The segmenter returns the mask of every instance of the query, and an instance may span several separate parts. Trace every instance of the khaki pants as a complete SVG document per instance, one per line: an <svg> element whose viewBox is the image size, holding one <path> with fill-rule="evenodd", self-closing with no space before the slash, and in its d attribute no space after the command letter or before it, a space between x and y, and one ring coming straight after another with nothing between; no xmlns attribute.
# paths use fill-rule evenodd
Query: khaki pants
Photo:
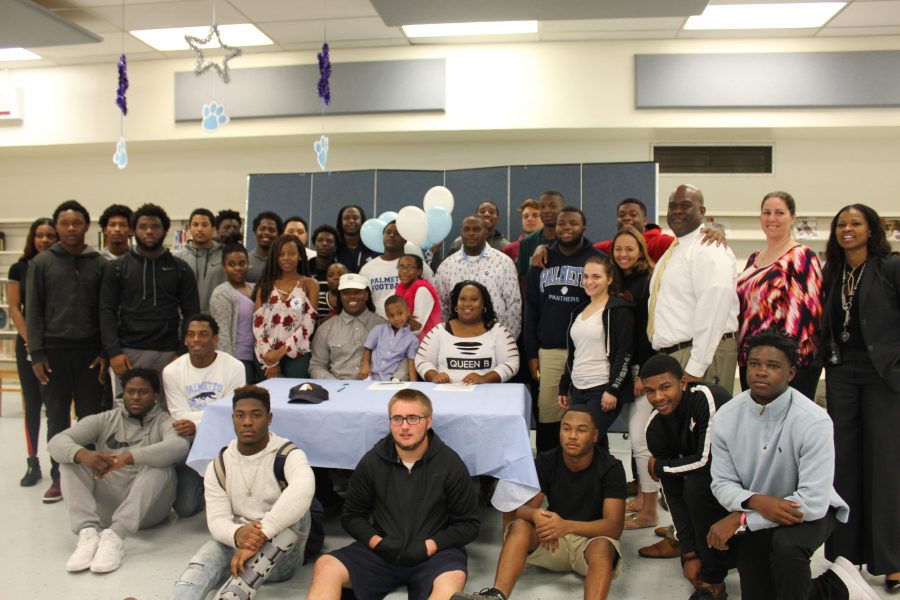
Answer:
<svg viewBox="0 0 900 600"><path fill-rule="evenodd" d="M564 349L547 349L541 348L537 351L540 364L540 375L538 405L539 411L537 420L541 423L556 423L561 421L564 411L558 404L559 383L565 368L568 352Z"/></svg>
<svg viewBox="0 0 900 600"><path fill-rule="evenodd" d="M737 363L737 343L734 338L722 339L717 346L713 359L703 376L703 380L709 383L715 383L725 388L730 394L734 395L734 388ZM669 354L678 361L683 368L688 364L693 347L688 347Z"/></svg>

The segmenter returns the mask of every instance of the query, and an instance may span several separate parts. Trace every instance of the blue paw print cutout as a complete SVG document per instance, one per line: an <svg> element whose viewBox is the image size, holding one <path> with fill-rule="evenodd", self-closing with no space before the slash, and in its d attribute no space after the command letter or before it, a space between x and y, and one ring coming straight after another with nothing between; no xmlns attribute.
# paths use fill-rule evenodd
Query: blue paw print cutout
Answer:
<svg viewBox="0 0 900 600"><path fill-rule="evenodd" d="M113 163L121 170L127 166L128 160L126 142L124 138L120 138L116 146L116 150L112 158Z"/></svg>
<svg viewBox="0 0 900 600"><path fill-rule="evenodd" d="M329 141L328 136L324 134L313 144L317 159L317 162L321 170L326 170L328 150L329 150Z"/></svg>
<svg viewBox="0 0 900 600"><path fill-rule="evenodd" d="M215 100L208 104L204 105L202 111L202 126L205 131L210 133L214 132L220 127L228 124L230 120L229 116L225 112L223 106L219 105Z"/></svg>

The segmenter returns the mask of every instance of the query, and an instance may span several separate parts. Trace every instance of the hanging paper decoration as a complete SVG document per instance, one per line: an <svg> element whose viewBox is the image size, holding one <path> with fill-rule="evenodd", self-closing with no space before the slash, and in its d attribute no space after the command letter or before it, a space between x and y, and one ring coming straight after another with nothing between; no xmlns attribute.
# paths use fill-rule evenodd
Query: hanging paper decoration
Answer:
<svg viewBox="0 0 900 600"><path fill-rule="evenodd" d="M116 103L120 110L123 116L127 115L127 99L126 94L129 86L129 82L127 72L127 59L125 53L119 56L118 67L118 85L116 99Z"/></svg>
<svg viewBox="0 0 900 600"><path fill-rule="evenodd" d="M215 70L226 85L230 80L230 72L229 61L242 55L242 48L227 46L222 40L217 25L213 24L210 28L205 38L199 38L185 34L185 39L189 46L195 53L197 57L196 65L194 71L197 76L202 75L211 69ZM218 62L212 61L206 62L206 58L202 47L210 42L214 36L219 46L225 53L221 66Z"/></svg>
<svg viewBox="0 0 900 600"><path fill-rule="evenodd" d="M124 137L120 137L117 143L115 152L112 158L113 163L121 170L126 168L128 161L126 142Z"/></svg>
<svg viewBox="0 0 900 600"><path fill-rule="evenodd" d="M323 134L313 145L316 154L317 162L321 170L325 171L327 164L327 158L329 147L329 139L327 135Z"/></svg>
<svg viewBox="0 0 900 600"><path fill-rule="evenodd" d="M214 100L209 103L204 105L202 111L202 126L205 131L209 133L217 132L218 128L229 123L230 119L225 112L224 107Z"/></svg>
<svg viewBox="0 0 900 600"><path fill-rule="evenodd" d="M325 105L330 105L331 101L331 94L329 82L331 71L331 65L329 51L329 47L327 42L323 44L321 52L317 54L320 74L320 78L318 82L318 97L322 100Z"/></svg>

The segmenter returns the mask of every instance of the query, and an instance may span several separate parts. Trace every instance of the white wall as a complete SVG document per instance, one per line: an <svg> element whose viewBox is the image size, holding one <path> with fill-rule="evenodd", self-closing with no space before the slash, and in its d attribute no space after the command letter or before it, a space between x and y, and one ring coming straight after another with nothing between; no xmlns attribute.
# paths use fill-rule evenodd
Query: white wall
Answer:
<svg viewBox="0 0 900 600"><path fill-rule="evenodd" d="M883 212L898 213L895 191L900 187L900 109L784 110L634 110L633 56L637 53L680 52L762 52L896 49L900 37L764 40L692 40L558 43L334 50L335 69L344 61L441 56L447 59L447 112L443 114L327 117L326 126L331 138L330 168L336 170L371 168L457 168L510 164L649 160L652 142L775 142L775 174L768 176L692 176L688 179L705 190L710 210L754 210L765 191L784 188L795 194L802 209L828 212L852 200L868 202ZM193 68L191 59L130 63L129 115L126 124L130 163L121 173L110 162L120 125L114 101L116 70L112 64L9 71L10 82L26 91L25 122L20 126L0 125L0 219L29 218L49 213L61 200L75 196L97 213L110 202L160 202L175 216L186 216L194 206L243 208L247 173L316 171L312 143L321 133L322 121L315 117L235 121L213 136L203 132L198 123L174 123L173 72ZM314 62L314 53L250 54L232 63L236 68ZM662 197L685 177L663 176L659 184Z"/></svg>

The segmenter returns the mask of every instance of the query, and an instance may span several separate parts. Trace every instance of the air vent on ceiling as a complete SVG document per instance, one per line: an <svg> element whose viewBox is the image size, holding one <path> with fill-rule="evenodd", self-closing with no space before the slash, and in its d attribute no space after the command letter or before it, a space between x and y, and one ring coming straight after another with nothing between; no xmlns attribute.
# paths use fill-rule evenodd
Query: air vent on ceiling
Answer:
<svg viewBox="0 0 900 600"><path fill-rule="evenodd" d="M721 174L757 173L771 174L773 167L773 149L771 145L726 146L684 145L653 145L653 161L659 164L659 172L663 174L687 174L698 173Z"/></svg>

